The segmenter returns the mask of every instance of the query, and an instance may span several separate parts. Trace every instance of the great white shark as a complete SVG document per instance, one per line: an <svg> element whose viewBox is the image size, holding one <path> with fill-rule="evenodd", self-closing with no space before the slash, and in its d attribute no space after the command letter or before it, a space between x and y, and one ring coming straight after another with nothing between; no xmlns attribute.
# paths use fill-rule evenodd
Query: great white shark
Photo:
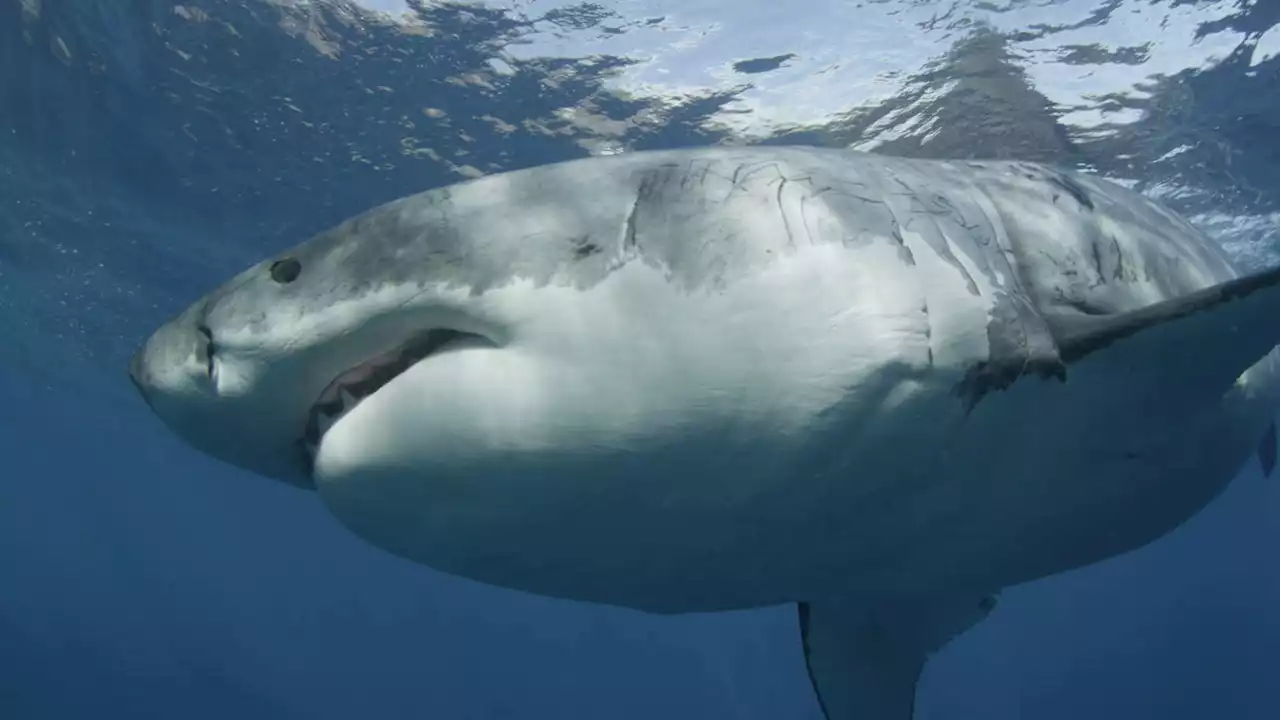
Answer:
<svg viewBox="0 0 1280 720"><path fill-rule="evenodd" d="M989 614L1001 589L1129 552L1171 531L1215 498L1259 446L1268 472L1274 464L1280 269L1244 277L1217 244L1161 204L1098 177L1025 162L925 161L804 146L656 151L583 159L478 178L383 204L245 271L159 328L132 360L129 374L156 416L194 448L240 468L315 491L340 523L382 549L433 568L502 587L659 613L715 611L795 603L809 676L828 720L908 720L921 668L932 653Z"/></svg>

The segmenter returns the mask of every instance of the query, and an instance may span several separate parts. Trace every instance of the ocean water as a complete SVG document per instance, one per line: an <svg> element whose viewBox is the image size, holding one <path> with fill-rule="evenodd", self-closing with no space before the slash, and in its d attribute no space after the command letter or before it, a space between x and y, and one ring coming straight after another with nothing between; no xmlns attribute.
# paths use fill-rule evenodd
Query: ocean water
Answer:
<svg viewBox="0 0 1280 720"><path fill-rule="evenodd" d="M414 0L0 0L0 720L299 718L820 720L805 674L791 608L675 618L538 598L470 583L397 560L347 534L310 495L221 466L180 445L146 411L123 372L129 354L158 323L242 267L376 203L471 176L592 154L710 144L791 143L843 146L923 157L1017 157L1088 169L1134 185L1187 215L1251 268L1280 263L1280 3L1273 0L808 0L679 0L418 2ZM1280 711L1280 477L1264 478L1252 460L1225 494L1175 533L1128 556L1008 591L995 615L937 656L922 679L917 719L1273 720Z"/></svg>

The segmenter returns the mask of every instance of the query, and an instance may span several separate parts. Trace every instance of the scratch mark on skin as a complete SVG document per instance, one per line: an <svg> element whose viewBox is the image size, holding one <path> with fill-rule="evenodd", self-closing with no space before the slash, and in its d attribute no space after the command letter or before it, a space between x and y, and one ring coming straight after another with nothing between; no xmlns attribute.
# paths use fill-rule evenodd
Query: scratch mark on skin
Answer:
<svg viewBox="0 0 1280 720"><path fill-rule="evenodd" d="M751 180L752 176L761 171L767 169L773 169L777 175L781 175L776 163L769 161L762 161L760 162L743 164L736 169L734 174L733 181L735 185L745 184Z"/></svg>
<svg viewBox="0 0 1280 720"><path fill-rule="evenodd" d="M757 162L759 163L743 163L736 166L731 176L716 175L720 178L729 182L730 187L723 201L731 199L736 192L746 191L753 175L760 170L772 165L780 177L782 173L777 170L776 163Z"/></svg>
<svg viewBox="0 0 1280 720"><path fill-rule="evenodd" d="M623 246L624 252L634 251L637 247L638 215L640 205L652 189L653 177L646 177L641 182L629 213L626 220Z"/></svg>
<svg viewBox="0 0 1280 720"><path fill-rule="evenodd" d="M807 186L810 192L806 197L815 197L831 189L831 186L824 186L820 188L815 188L813 178L810 174L797 177L791 177L785 178L790 182L803 184Z"/></svg>
<svg viewBox="0 0 1280 720"><path fill-rule="evenodd" d="M1090 210L1094 210L1095 206L1085 189L1066 176L1058 173L1047 173L1045 179L1049 182L1059 187L1072 196L1081 206Z"/></svg>
<svg viewBox="0 0 1280 720"><path fill-rule="evenodd" d="M1116 268L1114 272L1114 279L1122 281L1125 279L1127 268L1124 261L1124 256L1117 238L1113 235L1109 235L1116 255ZM1136 279L1136 275L1131 279Z"/></svg>
<svg viewBox="0 0 1280 720"><path fill-rule="evenodd" d="M868 204L876 204L888 207L887 202L881 199L865 197L856 193L847 193L848 196ZM892 211L891 207L889 211Z"/></svg>
<svg viewBox="0 0 1280 720"><path fill-rule="evenodd" d="M784 176L780 176L775 198L778 208L788 239L788 243L791 248L795 249L795 241L794 237L783 201L783 191L789 180Z"/></svg>
<svg viewBox="0 0 1280 720"><path fill-rule="evenodd" d="M928 366L932 368L934 365L934 355L932 347L932 333L930 311L927 296L924 296L921 302L921 311L924 316L924 337L926 344Z"/></svg>
<svg viewBox="0 0 1280 720"><path fill-rule="evenodd" d="M912 205L911 214L927 218L936 234L936 240L927 242L929 246L942 259L956 269L964 281L967 291L973 296L980 296L980 291L973 277L951 250L949 240L941 225L940 218L945 217L955 219L957 225L966 229L972 229L978 227L967 222L957 206L946 196L935 194L930 195L927 202L921 198L911 185L889 171L890 177L910 200ZM908 230L916 218L914 216L904 224Z"/></svg>
<svg viewBox="0 0 1280 720"><path fill-rule="evenodd" d="M816 244L814 240L812 232L809 223L806 210L809 200L816 197L816 195L801 196L799 210L802 226L811 245Z"/></svg>
<svg viewBox="0 0 1280 720"><path fill-rule="evenodd" d="M906 243L900 228L895 220L890 235L891 239L897 244L899 255L908 266L916 266L914 255Z"/></svg>
<svg viewBox="0 0 1280 720"><path fill-rule="evenodd" d="M959 218L959 224L964 225L964 218L956 207L946 197L939 195L934 195L929 198L929 203L920 202L921 208L924 213L933 217L946 216Z"/></svg>
<svg viewBox="0 0 1280 720"><path fill-rule="evenodd" d="M701 186L705 186L709 174L711 174L711 164L708 162L703 162L700 171L694 169L692 164L690 168L690 176L697 172L698 178L698 184Z"/></svg>
<svg viewBox="0 0 1280 720"><path fill-rule="evenodd" d="M942 259L956 269L965 282L967 290L971 296L977 297L981 294L976 282L973 277L951 250L950 241L935 218L930 217L939 238L941 239L941 247L932 247Z"/></svg>
<svg viewBox="0 0 1280 720"><path fill-rule="evenodd" d="M890 172L890 179L899 186L902 191L902 194L915 200L919 200L913 188L908 184L895 175Z"/></svg>

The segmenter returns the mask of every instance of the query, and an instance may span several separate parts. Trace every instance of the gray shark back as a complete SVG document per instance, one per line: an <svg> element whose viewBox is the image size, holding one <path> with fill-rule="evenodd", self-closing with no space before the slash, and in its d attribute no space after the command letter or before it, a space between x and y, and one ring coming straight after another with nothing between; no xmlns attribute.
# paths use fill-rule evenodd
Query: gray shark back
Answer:
<svg viewBox="0 0 1280 720"><path fill-rule="evenodd" d="M453 282L477 294L519 279L589 288L628 262L643 262L662 269L685 290L722 286L773 262L799 245L836 242L858 245L913 234L956 269L958 277L982 273L1043 308L1064 307L1091 313L1124 311L1236 276L1223 250L1171 212L1135 192L1103 180L1031 163L914 160L834 149L766 147L660 151L584 159L489 176L409 196L358 215L300 246L294 253L307 267L332 266L357 293L371 283ZM522 210L516 214L493 213L494 200ZM902 262L913 263L912 251L901 245Z"/></svg>

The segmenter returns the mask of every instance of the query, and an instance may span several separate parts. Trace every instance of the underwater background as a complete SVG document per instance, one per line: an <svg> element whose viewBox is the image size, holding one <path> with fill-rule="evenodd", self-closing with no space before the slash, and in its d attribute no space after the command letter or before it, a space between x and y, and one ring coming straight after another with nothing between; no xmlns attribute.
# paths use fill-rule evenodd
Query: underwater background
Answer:
<svg viewBox="0 0 1280 720"><path fill-rule="evenodd" d="M850 147L911 156L1020 158L1091 170L1136 186L1188 216L1251 269L1280 263L1280 0L678 0L421 2L417 0L0 0L0 720L301 718L821 720L802 663L793 608L673 618L541 598L474 584L401 561L351 536L308 494L219 465L180 444L151 417L124 374L128 356L157 325L242 268L377 203L468 177L593 154L712 144L789 143ZM1280 708L1280 477L1264 478L1253 458L1225 494L1176 532L1128 556L1007 591L997 613L939 654L921 681L917 719L1275 720Z"/></svg>

